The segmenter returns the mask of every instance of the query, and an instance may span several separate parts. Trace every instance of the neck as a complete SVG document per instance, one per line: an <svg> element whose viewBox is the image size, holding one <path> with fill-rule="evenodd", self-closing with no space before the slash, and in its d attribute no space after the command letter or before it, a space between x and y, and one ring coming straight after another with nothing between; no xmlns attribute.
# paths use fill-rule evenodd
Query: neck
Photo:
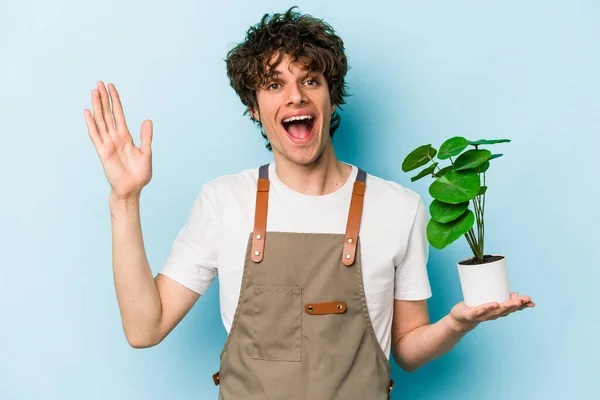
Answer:
<svg viewBox="0 0 600 400"><path fill-rule="evenodd" d="M313 163L305 165L296 164L275 153L276 169L277 177L289 188L297 192L308 195L326 195L333 192L342 187L347 180L351 172L352 167L338 160L336 157L332 146L331 145L326 148L318 159Z"/></svg>

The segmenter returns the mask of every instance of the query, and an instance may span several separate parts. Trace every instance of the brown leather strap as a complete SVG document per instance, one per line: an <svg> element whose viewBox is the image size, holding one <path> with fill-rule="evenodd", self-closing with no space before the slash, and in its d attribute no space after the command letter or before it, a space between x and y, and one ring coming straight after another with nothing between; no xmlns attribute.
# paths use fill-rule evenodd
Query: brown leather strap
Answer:
<svg viewBox="0 0 600 400"><path fill-rule="evenodd" d="M259 177L257 187L255 213L254 227L253 234L251 259L256 263L262 262L265 244L268 204L268 199L270 183L268 177L268 164L260 167L259 172Z"/></svg>
<svg viewBox="0 0 600 400"><path fill-rule="evenodd" d="M359 169L357 177L354 185L349 212L344 242L342 257L342 261L344 265L349 266L353 265L355 258L359 230L363 207L366 184L366 173L360 169Z"/></svg>
<svg viewBox="0 0 600 400"><path fill-rule="evenodd" d="M347 224L342 257L343 265L350 266L354 263L364 199L366 174L363 170L359 169L353 190ZM270 184L268 177L268 164L260 167L257 187L254 228L253 232L252 249L251 259L257 263L262 261L265 243L266 229L268 206L268 195Z"/></svg>
<svg viewBox="0 0 600 400"><path fill-rule="evenodd" d="M332 301L334 302L311 303L305 305L305 310L307 314L315 315L332 314L338 314L346 312L347 307L346 303L342 301Z"/></svg>

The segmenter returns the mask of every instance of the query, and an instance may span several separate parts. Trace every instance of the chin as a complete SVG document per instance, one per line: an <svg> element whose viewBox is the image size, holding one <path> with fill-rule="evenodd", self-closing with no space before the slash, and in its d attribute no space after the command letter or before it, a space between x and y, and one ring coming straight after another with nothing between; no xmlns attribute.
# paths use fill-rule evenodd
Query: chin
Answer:
<svg viewBox="0 0 600 400"><path fill-rule="evenodd" d="M279 152L281 156L286 158L289 161L297 165L308 166L313 164L319 161L325 151L326 145L316 135L309 143L300 147L296 145L289 146L284 146L283 152Z"/></svg>

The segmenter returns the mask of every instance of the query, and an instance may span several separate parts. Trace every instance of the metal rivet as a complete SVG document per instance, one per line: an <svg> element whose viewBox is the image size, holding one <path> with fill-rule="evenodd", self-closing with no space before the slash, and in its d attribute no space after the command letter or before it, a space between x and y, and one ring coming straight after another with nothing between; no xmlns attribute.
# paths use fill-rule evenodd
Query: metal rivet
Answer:
<svg viewBox="0 0 600 400"><path fill-rule="evenodd" d="M351 259L351 255L349 254L347 254L346 257L346 259Z"/></svg>
<svg viewBox="0 0 600 400"><path fill-rule="evenodd" d="M255 256L259 256L260 255L260 251L255 251L254 255L255 253Z"/></svg>
<svg viewBox="0 0 600 400"><path fill-rule="evenodd" d="M312 312L313 308L312 306L308 306L308 311L311 312Z"/></svg>
<svg viewBox="0 0 600 400"><path fill-rule="evenodd" d="M256 234L256 239L259 240L261 240L262 237L259 233L257 236Z"/></svg>
<svg viewBox="0 0 600 400"><path fill-rule="evenodd" d="M341 309L343 308L341 304L338 304L337 307L339 310L343 310Z"/></svg>
<svg viewBox="0 0 600 400"><path fill-rule="evenodd" d="M351 239L350 237L348 240L349 243L352 243L353 241L352 237Z"/></svg>

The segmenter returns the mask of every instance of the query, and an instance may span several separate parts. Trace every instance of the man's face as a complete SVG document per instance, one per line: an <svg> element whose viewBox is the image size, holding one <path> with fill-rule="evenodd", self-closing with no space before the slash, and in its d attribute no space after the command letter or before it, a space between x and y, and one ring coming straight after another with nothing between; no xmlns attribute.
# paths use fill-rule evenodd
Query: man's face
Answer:
<svg viewBox="0 0 600 400"><path fill-rule="evenodd" d="M275 70L278 74L272 77L264 86L257 88L258 112L251 111L252 118L260 121L273 150L275 161L278 162L286 160L297 165L308 165L315 162L326 147L332 145L329 131L331 116L335 109L335 105L331 105L328 85L322 74L311 73L307 70L303 70L300 64L289 65L290 59L286 54Z"/></svg>

